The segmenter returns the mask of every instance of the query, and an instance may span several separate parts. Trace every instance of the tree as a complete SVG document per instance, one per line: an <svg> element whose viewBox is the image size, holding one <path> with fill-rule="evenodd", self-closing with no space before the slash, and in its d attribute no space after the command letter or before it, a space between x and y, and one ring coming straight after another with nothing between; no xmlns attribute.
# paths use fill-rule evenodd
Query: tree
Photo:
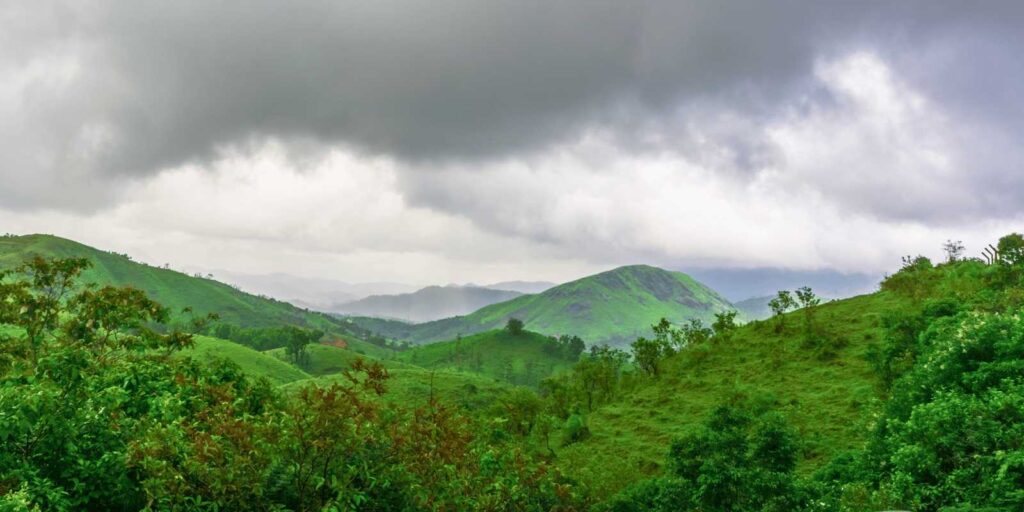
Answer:
<svg viewBox="0 0 1024 512"><path fill-rule="evenodd" d="M715 313L715 320L712 326L715 338L721 341L728 341L737 327L735 320L737 313L736 311L726 311L726 312Z"/></svg>
<svg viewBox="0 0 1024 512"><path fill-rule="evenodd" d="M1017 233L1013 233L1002 237L998 242L997 247L1000 261L1009 266L1024 266L1024 236Z"/></svg>
<svg viewBox="0 0 1024 512"><path fill-rule="evenodd" d="M323 331L302 329L288 325L286 329L286 340L285 350L288 357L293 363L299 366L305 366L308 362L308 355L307 346L320 340L323 335Z"/></svg>
<svg viewBox="0 0 1024 512"><path fill-rule="evenodd" d="M687 347L691 347L701 345L707 342L713 336L714 332L711 328L704 326L703 322L699 319L692 319L680 328L680 337L682 341L682 345L676 349Z"/></svg>
<svg viewBox="0 0 1024 512"><path fill-rule="evenodd" d="M961 241L946 240L942 247L946 255L946 260L951 263L960 260L965 251L965 247Z"/></svg>
<svg viewBox="0 0 1024 512"><path fill-rule="evenodd" d="M568 358L573 361L577 361L586 347L585 343L579 336L571 336L566 346Z"/></svg>
<svg viewBox="0 0 1024 512"><path fill-rule="evenodd" d="M512 317L513 318L509 318L505 326L505 330L510 334L514 336L518 336L522 334L524 330L524 323L520 319Z"/></svg>
<svg viewBox="0 0 1024 512"><path fill-rule="evenodd" d="M778 413L753 414L748 410L729 405L717 407L696 432L679 438L672 443L669 454L669 463L672 474L683 480L692 491L691 502L701 510L724 510L745 511L782 509L789 510L796 508L778 503L791 501L793 475L796 465L797 446L795 433Z"/></svg>
<svg viewBox="0 0 1024 512"><path fill-rule="evenodd" d="M785 290L777 291L777 296L769 301L769 306L776 321L776 332L780 332L784 326L784 314L788 311L796 307L796 302L789 291Z"/></svg>
<svg viewBox="0 0 1024 512"><path fill-rule="evenodd" d="M1012 233L1001 238L997 243L998 263L996 268L999 281L1004 285L1016 286L1024 281L1024 236L1017 233Z"/></svg>
<svg viewBox="0 0 1024 512"><path fill-rule="evenodd" d="M639 370L645 374L656 377L659 375L659 363L666 353L670 348L664 341L656 339L649 339L641 337L635 340L631 345L633 361Z"/></svg>
<svg viewBox="0 0 1024 512"><path fill-rule="evenodd" d="M794 291L800 308L804 313L805 338L810 341L815 335L815 331L814 316L816 312L816 307L821 303L821 299L814 293L810 287L805 286Z"/></svg>
<svg viewBox="0 0 1024 512"><path fill-rule="evenodd" d="M588 411L592 411L596 404L609 400L613 397L618 386L621 370L629 359L629 355L624 351L604 345L598 346L590 347L590 352L581 358L568 376L569 383L566 387L570 389L573 395L580 397L585 402ZM549 382L548 387L554 390L553 382Z"/></svg>

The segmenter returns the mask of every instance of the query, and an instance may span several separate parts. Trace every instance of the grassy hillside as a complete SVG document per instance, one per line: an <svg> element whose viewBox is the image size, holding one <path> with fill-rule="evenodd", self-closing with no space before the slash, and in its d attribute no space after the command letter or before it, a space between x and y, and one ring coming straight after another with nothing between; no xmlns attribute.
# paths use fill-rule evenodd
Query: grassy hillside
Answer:
<svg viewBox="0 0 1024 512"><path fill-rule="evenodd" d="M604 495L617 491L634 479L658 472L671 439L702 421L717 405L739 399L770 401L798 428L805 443L800 467L807 471L843 451L858 446L867 436L865 418L879 397L876 375L865 356L881 335L880 317L890 311L908 307L907 300L884 292L823 304L816 315L816 323L823 326L825 338L837 347L835 354L827 358L804 346L800 332L801 310L786 315L785 329L777 333L772 319L741 326L731 340L711 345L706 351L686 350L662 362L661 378L636 381L614 402L597 409L587 418L593 437L559 451L559 466Z"/></svg>
<svg viewBox="0 0 1024 512"><path fill-rule="evenodd" d="M560 285L539 294L527 295L486 307L468 315L415 325L391 322L368 322L360 325L386 336L422 343L453 339L459 334L465 336L501 327L511 316L523 320L529 330L550 335L573 334L581 337L590 344L627 344L637 336L648 332L649 327L663 317L678 322L693 318L710 321L715 313L734 309L732 305L714 291L685 274L642 265L619 268Z"/></svg>
<svg viewBox="0 0 1024 512"><path fill-rule="evenodd" d="M286 324L315 328L329 332L341 330L341 324L327 315L302 310L287 303L246 293L211 279L195 277L173 270L155 267L135 262L126 256L96 249L76 242L49 235L28 235L0 238L0 268L10 268L35 255L46 257L81 257L89 259L93 265L83 276L82 282L106 285L129 285L144 291L153 299L177 313L189 306L198 314L217 312L224 322L250 327L257 327Z"/></svg>
<svg viewBox="0 0 1024 512"><path fill-rule="evenodd" d="M499 379L512 384L534 386L542 379L556 372L568 369L574 363L555 341L544 335L527 331L515 336L503 330L493 330L455 340L420 346L396 355L400 360L426 368L476 373L490 378Z"/></svg>
<svg viewBox="0 0 1024 512"><path fill-rule="evenodd" d="M247 374L258 377L265 377L276 384L284 384L309 378L310 375L279 359L265 353L259 352L233 342L205 336L195 336L195 347L181 353L199 360L208 360L213 357L228 359L238 364Z"/></svg>

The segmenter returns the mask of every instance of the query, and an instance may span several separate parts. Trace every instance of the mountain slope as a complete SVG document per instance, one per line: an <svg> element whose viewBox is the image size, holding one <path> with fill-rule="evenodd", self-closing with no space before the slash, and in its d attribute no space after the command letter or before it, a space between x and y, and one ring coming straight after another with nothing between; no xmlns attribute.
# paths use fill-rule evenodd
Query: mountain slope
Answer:
<svg viewBox="0 0 1024 512"><path fill-rule="evenodd" d="M393 295L374 295L340 305L333 309L340 313L398 319L415 322L423 322L467 314L488 305L508 300L520 296L519 292L500 290L471 286L429 286L412 293Z"/></svg>
<svg viewBox="0 0 1024 512"><path fill-rule="evenodd" d="M914 307L914 301L886 291L821 304L815 315L821 338L832 348L827 356L806 345L803 328L804 310L786 313L784 329L776 330L776 320L754 321L739 327L728 341L713 343L703 349L687 349L666 359L661 363L661 376L633 387L610 403L595 409L587 418L592 437L558 452L560 467L602 495L615 492L644 475L658 474L671 440L693 428L721 404L746 400L770 404L796 428L804 442L798 468L803 474L814 470L838 454L862 445L870 431L868 413L877 408L880 399L879 378L870 361L884 335L883 320L889 313Z"/></svg>
<svg viewBox="0 0 1024 512"><path fill-rule="evenodd" d="M326 315L302 310L287 303L246 293L225 284L210 279L191 276L173 270L155 267L132 261L128 256L100 250L66 239L48 235L28 235L0 238L0 268L12 268L34 255L46 257L83 257L91 261L93 266L84 273L82 282L120 286L129 285L144 291L153 299L167 307L177 316L184 307L192 307L196 314L218 313L222 321L248 327L260 327L287 324L320 329L329 332L344 330L343 324Z"/></svg>
<svg viewBox="0 0 1024 512"><path fill-rule="evenodd" d="M460 334L464 336L501 327L510 317L520 318L529 330L549 335L571 334L581 336L588 344L626 345L637 336L648 334L650 326L663 317L675 322L695 318L710 321L715 313L734 309L731 304L714 291L685 274L643 265L633 265L619 268L560 285L539 294L523 296L486 307L464 316L413 325L394 322L372 322L360 324L383 335L420 343L451 339Z"/></svg>

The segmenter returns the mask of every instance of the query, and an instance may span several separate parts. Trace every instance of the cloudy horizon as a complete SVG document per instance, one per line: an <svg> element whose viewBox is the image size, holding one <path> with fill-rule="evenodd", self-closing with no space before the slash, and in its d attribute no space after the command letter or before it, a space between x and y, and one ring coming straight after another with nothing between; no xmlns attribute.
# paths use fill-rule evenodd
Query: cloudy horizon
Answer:
<svg viewBox="0 0 1024 512"><path fill-rule="evenodd" d="M561 282L624 264L643 263L735 280L768 269L783 275L877 276L896 269L903 254L938 256L946 239L963 240L971 257L1006 232L1020 231L1024 217L1024 101L1019 83L1024 83L1024 5L1016 2L863 2L440 2L178 3L0 2L0 149L0 232L57 234L157 265L354 282L433 284L520 280Z"/></svg>

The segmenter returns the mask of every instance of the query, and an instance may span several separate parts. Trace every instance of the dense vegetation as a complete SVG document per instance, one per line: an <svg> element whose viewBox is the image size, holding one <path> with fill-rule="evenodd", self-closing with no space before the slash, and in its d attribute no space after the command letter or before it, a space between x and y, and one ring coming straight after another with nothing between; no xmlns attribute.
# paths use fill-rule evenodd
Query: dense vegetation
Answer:
<svg viewBox="0 0 1024 512"><path fill-rule="evenodd" d="M0 276L0 323L8 325L0 344L0 508L16 511L39 507L49 510L282 510L486 510L571 508L579 501L570 484L543 463L536 462L500 436L482 436L473 419L436 400L412 409L373 398L387 393L388 371L379 365L357 360L329 386L303 386L286 396L275 390L268 380L251 378L227 360L198 361L179 353L194 344L193 336L183 331L155 329L169 320L170 312L136 289L111 287L77 288L76 281L89 262L83 259L36 260Z"/></svg>
<svg viewBox="0 0 1024 512"><path fill-rule="evenodd" d="M203 326L168 325L173 314L136 289L74 285L89 264L79 259L34 260L0 279L0 509L359 510L688 510L699 511L1024 510L1024 237L1012 234L999 241L999 258L988 265L951 250L945 263L912 256L871 295L824 303L808 288L779 292L768 304L774 317L741 325L731 310L686 321L657 321L627 347L584 343L578 336L542 336L512 315L500 329L406 350L363 357L352 350L315 343L320 332L295 325L265 326L268 342L241 344L188 332Z"/></svg>

